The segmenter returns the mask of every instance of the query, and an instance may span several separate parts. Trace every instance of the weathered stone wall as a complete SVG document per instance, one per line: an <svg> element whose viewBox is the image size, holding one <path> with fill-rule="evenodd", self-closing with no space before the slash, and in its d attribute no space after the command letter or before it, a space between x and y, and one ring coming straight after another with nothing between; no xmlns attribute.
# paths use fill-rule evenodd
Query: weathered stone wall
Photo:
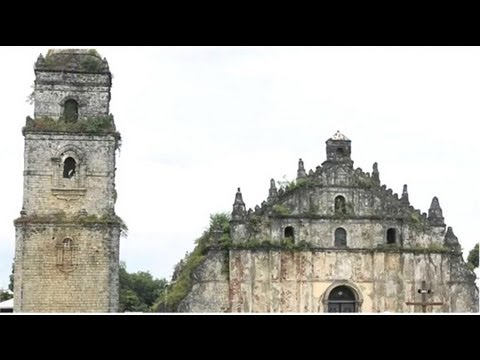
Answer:
<svg viewBox="0 0 480 360"><path fill-rule="evenodd" d="M51 123L40 117L50 117L59 122L67 121L64 115L65 101L74 100L78 103L78 117L75 109L68 115L68 121L94 125L109 114L111 77L106 60L101 58L95 50L50 50L45 59L41 55L35 66L35 119L28 119L23 132L25 137L24 166L24 194L21 215L15 222L16 236L14 312L113 312L118 310L118 295L119 239L123 224L115 214L114 207L116 198L115 181L115 155L120 134L115 133L113 121L107 130L92 126L86 130L65 130L65 124Z"/></svg>
<svg viewBox="0 0 480 360"><path fill-rule="evenodd" d="M328 293L334 286L347 285L354 289L360 300L359 311L372 313L381 312L422 312L421 307L406 305L406 301L420 301L420 295L416 292L421 286L421 282L425 280L433 292L428 301L443 302L443 306L429 306L427 312L478 312L478 289L471 285L475 277L464 268L461 257L451 253L396 250L388 251L360 250L287 251L259 249L255 250L231 250L229 254L229 273L222 272L220 264L225 260L217 255L206 260L192 290L183 302L179 311L199 312L222 312L226 310L235 312L326 312ZM227 281L229 285L227 294L224 287Z"/></svg>
<svg viewBox="0 0 480 360"><path fill-rule="evenodd" d="M75 54L63 54L58 53L46 57L47 64L50 60L53 70L57 69L62 71L54 71L45 65L45 60L37 61L35 70L36 76L34 92L34 98L35 104L34 117L50 117L56 119L63 115L63 105L65 100L72 99L77 101L78 105L78 109L79 119L109 114L109 108L111 81L111 75L108 69L108 64L102 62L102 60L85 52L72 50ZM89 60L96 62L98 70L94 73L83 72L81 61ZM75 58L81 59L75 61Z"/></svg>
<svg viewBox="0 0 480 360"><path fill-rule="evenodd" d="M351 297L342 299L328 299L332 289L355 295L356 310L364 312L418 312L422 308L406 305L406 301L420 301L418 293L423 281L433 293L427 300L444 303L428 310L436 312L478 312L478 289L475 285L475 275L467 267L461 256L461 247L450 226L447 230L439 200L435 196L427 213L422 213L410 205L406 184L400 197L381 183L378 165L374 162L371 174L354 167L351 158L351 141L338 132L327 142L327 160L307 173L303 161L299 160L296 182L285 184L277 190L274 179L270 179L270 187L267 200L247 211L239 187L233 206L229 250L229 298L230 312L322 312L327 310L328 300L332 300L332 311L341 310L338 301L351 302L346 311L355 310ZM225 302L225 294L216 293L205 285L220 275L210 259L203 266L203 276L197 280L192 291L185 300L184 308L190 311L221 311L217 304Z"/></svg>
<svg viewBox="0 0 480 360"><path fill-rule="evenodd" d="M28 224L16 226L17 244L15 258L16 267L15 272L15 312L111 312L117 311L118 303L118 271L119 239L120 231L117 225L104 225L80 226L76 224ZM64 238L69 238L73 240L72 259L72 266L64 268L61 262L62 250L61 244Z"/></svg>
<svg viewBox="0 0 480 360"><path fill-rule="evenodd" d="M115 136L110 134L98 135L74 134L44 134L26 133L25 138L24 199L23 208L29 216L35 214L40 215L47 214L57 211L63 211L68 214L77 213L84 208L88 214L101 215L110 213L114 210L115 196ZM75 176L68 178L63 178L63 162L68 157L73 157L77 163Z"/></svg>
<svg viewBox="0 0 480 360"><path fill-rule="evenodd" d="M185 299L180 304L177 311L182 312L226 312L230 310L229 294L228 263L228 252L224 251L217 251L213 250L208 253L207 258L196 270L193 274L194 284L191 290Z"/></svg>

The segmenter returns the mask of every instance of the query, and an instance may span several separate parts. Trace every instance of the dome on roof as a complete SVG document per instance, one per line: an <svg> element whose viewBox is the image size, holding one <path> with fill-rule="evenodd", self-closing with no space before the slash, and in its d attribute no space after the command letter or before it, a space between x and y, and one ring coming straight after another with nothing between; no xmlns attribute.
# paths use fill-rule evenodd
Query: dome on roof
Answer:
<svg viewBox="0 0 480 360"><path fill-rule="evenodd" d="M106 59L102 59L99 53L94 49L50 49L45 57L40 55L35 65L35 70L60 71L90 73L109 73L109 68Z"/></svg>

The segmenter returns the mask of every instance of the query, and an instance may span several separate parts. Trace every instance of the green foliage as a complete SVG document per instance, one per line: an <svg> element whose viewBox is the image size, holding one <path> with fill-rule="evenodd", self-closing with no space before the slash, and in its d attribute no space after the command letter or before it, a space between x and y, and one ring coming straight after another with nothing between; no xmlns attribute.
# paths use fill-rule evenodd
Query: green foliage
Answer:
<svg viewBox="0 0 480 360"><path fill-rule="evenodd" d="M121 262L119 272L119 281L120 285L119 298L119 312L150 312L155 300L164 292L167 284L166 279L154 279L150 273L141 271L134 273L127 273L125 262Z"/></svg>
<svg viewBox="0 0 480 360"><path fill-rule="evenodd" d="M315 246L305 241L294 243L293 238L288 237L280 242L272 242L269 240L253 240L245 242L246 243L233 244L228 247L228 249L239 250L277 250L300 251L304 251L317 249Z"/></svg>
<svg viewBox="0 0 480 360"><path fill-rule="evenodd" d="M67 122L63 119L55 120L49 117L41 117L34 119L27 117L25 125L22 130L23 134L30 132L67 132L82 133L94 135L103 134L114 134L116 143L115 149L120 149L121 145L121 134L116 129L113 115L100 116L81 119L75 122Z"/></svg>
<svg viewBox="0 0 480 360"><path fill-rule="evenodd" d="M286 190L287 187L290 188L295 186L295 181L293 180L291 181L286 178L286 175L284 175L282 179L277 181L277 184L279 188L279 190L281 189Z"/></svg>
<svg viewBox="0 0 480 360"><path fill-rule="evenodd" d="M107 116L100 116L81 119L75 122L66 122L61 118L57 120L49 117L41 117L33 119L28 116L24 130L31 132L41 132L45 131L52 132L62 132L107 133L116 132L113 115L109 115Z"/></svg>
<svg viewBox="0 0 480 360"><path fill-rule="evenodd" d="M283 180L279 181L277 181L278 187L279 185L279 190L282 189L287 192L300 188L312 185L313 184L313 180L308 178L302 179L298 179L297 181L293 180L290 181L286 179L286 176L283 176Z"/></svg>
<svg viewBox="0 0 480 360"><path fill-rule="evenodd" d="M248 233L254 234L258 234L261 230L260 226L262 222L262 220L260 216L253 214L248 218L247 227L247 229Z"/></svg>
<svg viewBox="0 0 480 360"><path fill-rule="evenodd" d="M290 245L294 244L294 237L290 236L288 236L284 238L283 241L285 244Z"/></svg>
<svg viewBox="0 0 480 360"><path fill-rule="evenodd" d="M357 184L360 186L368 189L373 187L374 186L374 182L372 178L371 177L363 176L358 176L357 179Z"/></svg>
<svg viewBox="0 0 480 360"><path fill-rule="evenodd" d="M163 310L167 312L175 312L179 304L187 295L193 285L192 273L203 263L206 257L205 255L206 243L207 238L203 236L197 240L195 249L191 253L187 253L177 277L170 285L167 292L163 294L157 302L156 307L157 311Z"/></svg>
<svg viewBox="0 0 480 360"><path fill-rule="evenodd" d="M221 213L211 214L210 216L210 220L209 231L212 231L218 229L222 230L224 233L228 232L229 234L230 230L230 216L227 212L223 212Z"/></svg>
<svg viewBox="0 0 480 360"><path fill-rule="evenodd" d="M77 56L73 54L64 54L60 57L49 51L45 57L43 62L42 67L53 70L61 69L65 67L72 68L72 67L77 71L88 72L93 73L100 72L103 68L103 64L100 56L95 49L91 49L85 55L81 56Z"/></svg>
<svg viewBox="0 0 480 360"><path fill-rule="evenodd" d="M467 258L467 263L468 267L472 270L479 267L479 243L477 243L474 247L469 253L469 254Z"/></svg>
<svg viewBox="0 0 480 360"><path fill-rule="evenodd" d="M91 225L119 225L122 237L126 237L128 234L128 227L120 217L116 215L108 215L98 216L93 214L91 215L83 215L67 216L64 211L59 211L56 213L45 215L38 215L22 216L14 221L15 224L28 223L34 223L38 224L47 223L75 223Z"/></svg>
<svg viewBox="0 0 480 360"><path fill-rule="evenodd" d="M99 58L101 57L97 50L95 49L89 49L88 52L89 55L95 56Z"/></svg>
<svg viewBox="0 0 480 360"><path fill-rule="evenodd" d="M209 241L213 236L215 231L221 230L222 234L219 245L222 247L227 247L231 244L230 233L230 215L227 213L218 213L210 215L210 221L209 228L205 230L202 236L195 241L196 246L191 253L187 253L185 257L176 265L174 275L167 291L160 296L153 308L157 311L166 312L173 312L177 311L178 306L183 299L188 295L193 285L193 274L205 260L207 251L209 247Z"/></svg>
<svg viewBox="0 0 480 360"><path fill-rule="evenodd" d="M92 57L86 57L82 60L81 65L85 71L94 73L101 71L103 66L102 67L102 63L98 58Z"/></svg>
<svg viewBox="0 0 480 360"><path fill-rule="evenodd" d="M291 214L291 211L283 204L275 204L274 206L273 204L272 210L277 214L283 216L287 216Z"/></svg>
<svg viewBox="0 0 480 360"><path fill-rule="evenodd" d="M13 298L13 294L9 293L11 292L5 291L0 289L0 302L2 302L10 299Z"/></svg>
<svg viewBox="0 0 480 360"><path fill-rule="evenodd" d="M428 225L424 220L422 216L416 211L412 211L414 212L411 212L408 220L412 228L418 231L425 231L428 229Z"/></svg>
<svg viewBox="0 0 480 360"><path fill-rule="evenodd" d="M434 243L426 246L422 246L418 245L407 247L401 247L400 245L394 244L384 244L384 248L389 248L393 249L396 248L407 251L419 252L423 253L436 252L449 252L452 250L447 247L446 247L441 244Z"/></svg>
<svg viewBox="0 0 480 360"><path fill-rule="evenodd" d="M12 263L12 272L9 277L9 282L8 289L13 292L14 290L14 263Z"/></svg>
<svg viewBox="0 0 480 360"><path fill-rule="evenodd" d="M91 225L100 224L105 224L103 225L111 224L115 224L120 226L121 236L126 238L128 235L128 228L124 221L117 215L105 215L99 216L92 214L93 215L82 216L78 216L73 219L73 222L78 222L82 224L93 224Z"/></svg>

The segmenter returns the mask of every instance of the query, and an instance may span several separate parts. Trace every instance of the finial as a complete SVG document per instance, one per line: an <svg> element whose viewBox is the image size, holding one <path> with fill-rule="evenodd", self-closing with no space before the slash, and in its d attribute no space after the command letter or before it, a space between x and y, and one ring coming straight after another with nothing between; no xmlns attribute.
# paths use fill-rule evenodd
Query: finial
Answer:
<svg viewBox="0 0 480 360"><path fill-rule="evenodd" d="M267 200L269 202L270 202L277 198L278 194L277 189L275 185L275 180L272 178L270 181L270 185L269 194Z"/></svg>
<svg viewBox="0 0 480 360"><path fill-rule="evenodd" d="M300 179L306 178L306 172L305 172L303 160L300 158L298 162L297 179L297 180Z"/></svg>
<svg viewBox="0 0 480 360"><path fill-rule="evenodd" d="M452 227L449 226L445 235L444 241L444 245L450 247L459 249L461 247L458 241L458 239L457 237L454 233Z"/></svg>
<svg viewBox="0 0 480 360"><path fill-rule="evenodd" d="M437 226L445 226L443 214L437 197L433 197L431 205L428 212L428 219L432 225Z"/></svg>
<svg viewBox="0 0 480 360"><path fill-rule="evenodd" d="M404 183L402 195L400 200L402 204L408 205L409 203L409 198L408 194L407 185L405 184Z"/></svg>
<svg viewBox="0 0 480 360"><path fill-rule="evenodd" d="M233 204L238 204L245 205L243 201L242 194L240 188L241 187L237 188L237 192L235 198L235 203Z"/></svg>
<svg viewBox="0 0 480 360"><path fill-rule="evenodd" d="M380 180L379 176L378 165L376 161L373 165L372 178L372 180L375 184L380 185Z"/></svg>
<svg viewBox="0 0 480 360"><path fill-rule="evenodd" d="M235 200L233 206L232 216L232 220L243 220L245 217L246 213L245 204L242 197L242 194L239 187L235 196Z"/></svg>

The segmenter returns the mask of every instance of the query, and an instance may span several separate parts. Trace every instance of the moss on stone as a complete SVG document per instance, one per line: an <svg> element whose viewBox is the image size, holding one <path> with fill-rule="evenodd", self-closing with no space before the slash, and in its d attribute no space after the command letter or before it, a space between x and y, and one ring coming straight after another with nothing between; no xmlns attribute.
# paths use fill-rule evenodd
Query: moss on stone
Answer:
<svg viewBox="0 0 480 360"><path fill-rule="evenodd" d="M190 292L194 284L193 275L197 269L206 261L208 251L213 248L219 250L223 250L227 249L231 246L230 229L230 216L226 213L219 213L210 216L210 227L204 232L202 236L195 241L196 245L193 251L187 254L184 259L180 261L179 265L181 267L175 279L173 278L169 288L157 301L153 308L155 312L161 309L168 312L176 312L181 302ZM215 231L221 229L222 235L219 240L218 244L211 244ZM227 264L222 264L222 271L228 271L228 261Z"/></svg>
<svg viewBox="0 0 480 360"><path fill-rule="evenodd" d="M272 211L278 215L285 216L287 216L291 214L291 211L283 204L276 204L272 206Z"/></svg>
<svg viewBox="0 0 480 360"><path fill-rule="evenodd" d="M41 117L34 119L28 116L26 119L26 124L22 130L23 135L30 133L47 133L54 132L63 133L65 132L70 133L94 135L111 134L115 136L115 148L120 150L121 144L121 134L116 129L113 115L91 117L79 120L75 122L67 122L62 119L56 120L50 117Z"/></svg>
<svg viewBox="0 0 480 360"><path fill-rule="evenodd" d="M14 225L43 224L57 224L80 225L116 225L120 227L121 233L122 236L126 237L128 233L128 227L120 217L116 215L104 215L100 216L94 215L67 215L63 210L58 212L44 215L39 215L35 214L27 216L20 217L14 220Z"/></svg>

